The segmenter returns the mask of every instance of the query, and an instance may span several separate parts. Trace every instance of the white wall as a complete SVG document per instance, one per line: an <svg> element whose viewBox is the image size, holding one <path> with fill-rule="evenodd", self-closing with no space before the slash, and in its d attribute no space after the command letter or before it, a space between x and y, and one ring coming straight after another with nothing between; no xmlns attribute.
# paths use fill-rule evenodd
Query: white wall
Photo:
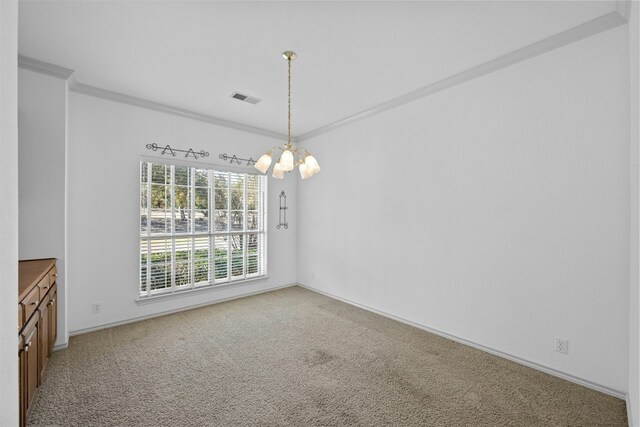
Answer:
<svg viewBox="0 0 640 427"><path fill-rule="evenodd" d="M299 186L299 281L319 290L588 381L623 395L627 391L629 247L629 184L627 27L619 27L406 105L304 142L319 160L324 171ZM569 339L569 355L554 352L554 337Z"/></svg>
<svg viewBox="0 0 640 427"><path fill-rule="evenodd" d="M63 79L27 70L20 68L19 73L19 101L19 259L57 258L58 279L57 279L59 312L57 345L66 345L68 336L66 324L65 252L65 166L67 99L67 81Z"/></svg>
<svg viewBox="0 0 640 427"><path fill-rule="evenodd" d="M269 179L268 218L268 280L231 285L181 298L141 305L137 305L139 266L139 163L141 156L162 156L144 148L149 143L184 148L205 149L211 156L197 163L229 165L218 159L219 153L256 158L272 146L281 145L280 141L184 118L71 92L69 96L67 243L68 322L70 334L90 328L129 320L293 283L296 279L296 235L295 190L297 177L289 176L283 181ZM278 219L278 195L283 189L288 194L290 225L288 230L275 230ZM92 303L101 303L102 313L92 314ZM256 169L243 167L247 172Z"/></svg>
<svg viewBox="0 0 640 427"><path fill-rule="evenodd" d="M630 101L631 193L631 258L629 304L630 325L629 330L629 356L628 409L630 425L640 427L640 328L639 255L638 247L640 232L638 225L640 212L638 208L640 191L640 176L639 172L640 154L639 148L640 132L640 110L639 106L640 90L639 84L640 64L640 6L638 2L631 2L629 25L630 91L631 97Z"/></svg>
<svg viewBox="0 0 640 427"><path fill-rule="evenodd" d="M18 424L18 393L17 324L16 305L18 298L18 180L18 171L17 66L17 48L18 8L17 1L3 0L0 4L0 181L2 185L0 204L0 272L2 276L2 286L0 286L0 347L0 426L14 426Z"/></svg>

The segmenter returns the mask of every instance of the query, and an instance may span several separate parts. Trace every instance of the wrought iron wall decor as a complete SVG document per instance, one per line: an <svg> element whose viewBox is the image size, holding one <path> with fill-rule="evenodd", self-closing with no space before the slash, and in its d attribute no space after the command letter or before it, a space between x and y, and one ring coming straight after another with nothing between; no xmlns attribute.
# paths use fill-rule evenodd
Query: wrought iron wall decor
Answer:
<svg viewBox="0 0 640 427"><path fill-rule="evenodd" d="M277 229L281 229L279 228L283 227L288 230L288 224L286 216L286 211L287 213L288 208L286 205L286 195L284 191L282 191L279 196L280 200L279 215L279 224L277 225Z"/></svg>
<svg viewBox="0 0 640 427"><path fill-rule="evenodd" d="M194 157L194 159L198 159L200 157L208 157L209 153L203 150L197 152L190 148L186 150L174 148L167 144L166 146L162 147L155 143L146 144L146 148L155 151L162 150L161 153L162 155L169 154L175 157L177 152L186 153L184 158L188 158L190 155Z"/></svg>
<svg viewBox="0 0 640 427"><path fill-rule="evenodd" d="M247 159L241 158L239 158L235 155L230 156L225 153L219 155L219 158L225 161L229 161L230 163L231 164L236 163L241 166L241 162L247 162L246 166L250 166L255 165L256 161L252 158Z"/></svg>

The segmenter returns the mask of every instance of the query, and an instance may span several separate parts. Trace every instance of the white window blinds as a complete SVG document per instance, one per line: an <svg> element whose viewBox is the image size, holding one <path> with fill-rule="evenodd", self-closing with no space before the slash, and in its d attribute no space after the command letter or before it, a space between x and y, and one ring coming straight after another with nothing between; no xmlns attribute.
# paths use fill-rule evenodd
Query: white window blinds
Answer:
<svg viewBox="0 0 640 427"><path fill-rule="evenodd" d="M266 180L264 176L232 172L226 172L194 167L147 162L140 163L140 296L148 296L250 279L266 275L266 240L265 227L266 219L265 206Z"/></svg>

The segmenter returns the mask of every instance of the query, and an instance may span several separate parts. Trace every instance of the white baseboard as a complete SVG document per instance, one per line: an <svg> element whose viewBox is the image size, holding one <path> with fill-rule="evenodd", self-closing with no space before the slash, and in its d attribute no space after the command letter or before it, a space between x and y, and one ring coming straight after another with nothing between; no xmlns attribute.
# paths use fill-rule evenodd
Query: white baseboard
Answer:
<svg viewBox="0 0 640 427"><path fill-rule="evenodd" d="M67 348L68 346L68 341L63 343L57 344L55 345L53 349L54 351L63 350Z"/></svg>
<svg viewBox="0 0 640 427"><path fill-rule="evenodd" d="M296 283L291 283L257 291L245 293L231 297L221 299L187 306L176 309L144 316L137 317L115 322L107 323L92 327L77 330L69 332L69 336L75 336L96 331L124 325L150 319L189 310L242 298L255 295L295 286L298 284Z"/></svg>
<svg viewBox="0 0 640 427"><path fill-rule="evenodd" d="M544 365L539 364L499 350L494 349L478 343L450 334L425 325L414 322L376 309L332 294L304 284L298 284L298 285L312 291L322 294L326 296L383 316L417 328L443 337L514 362L546 373L559 378L578 384L623 400L628 398L627 393L610 388L576 376L559 371ZM627 400L627 408L629 404Z"/></svg>
<svg viewBox="0 0 640 427"><path fill-rule="evenodd" d="M631 427L640 427L640 424L635 424L633 420L633 418L632 407L629 393L626 393L626 405L627 411L628 425Z"/></svg>

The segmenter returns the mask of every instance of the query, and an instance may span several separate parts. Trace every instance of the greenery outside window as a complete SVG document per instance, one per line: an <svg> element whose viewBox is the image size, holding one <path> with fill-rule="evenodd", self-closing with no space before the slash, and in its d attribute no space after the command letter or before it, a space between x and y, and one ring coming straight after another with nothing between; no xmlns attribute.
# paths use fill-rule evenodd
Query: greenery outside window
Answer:
<svg viewBox="0 0 640 427"><path fill-rule="evenodd" d="M266 276L266 239L265 226L266 220L265 205L266 181L263 175L219 171L198 167L166 164L141 161L140 166L140 277L139 290L142 297L240 281Z"/></svg>

